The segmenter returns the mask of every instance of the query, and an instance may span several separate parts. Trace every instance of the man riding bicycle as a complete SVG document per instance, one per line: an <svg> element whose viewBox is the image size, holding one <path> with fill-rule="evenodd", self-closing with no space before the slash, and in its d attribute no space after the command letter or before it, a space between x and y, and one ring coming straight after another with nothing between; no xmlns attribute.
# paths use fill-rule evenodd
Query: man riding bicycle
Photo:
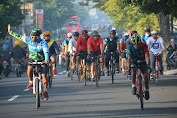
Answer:
<svg viewBox="0 0 177 118"><path fill-rule="evenodd" d="M161 56L162 51L166 51L165 50L163 43L163 39L162 38L157 36L157 31L155 30L153 30L151 31L152 37L148 38L147 43L148 47L150 51L150 60L151 70L152 68L151 73L151 78L155 77L154 76L154 71L156 58L156 54L158 54L158 59L160 66L160 74L163 75L163 71L162 60L162 54Z"/></svg>
<svg viewBox="0 0 177 118"><path fill-rule="evenodd" d="M148 77L147 70L148 72L149 62L149 55L148 46L144 43L141 42L141 40L140 36L136 33L132 35L131 39L132 43L127 49L127 53L129 69L129 74L131 69L132 88L132 94L135 95L136 95L136 84L135 86L136 78L137 69L136 67L140 64L140 69L143 74L143 75L145 82L145 99L148 100L149 98L149 88L148 81L149 83ZM141 63L138 63L139 60Z"/></svg>
<svg viewBox="0 0 177 118"><path fill-rule="evenodd" d="M29 57L31 61L40 62L44 61L45 63L46 64L50 63L49 62L49 53L47 41L46 43L42 38L41 40L40 36L42 33L42 31L41 30L37 28L33 29L30 33L30 36L28 37L20 35L12 31L11 30L10 23L8 26L8 30L9 34L18 39L28 44L29 48L30 55L29 56ZM43 100L48 100L47 83L46 76L45 78L46 70L46 65L45 65L41 65L42 83L43 81L44 91L44 96ZM27 72L29 80L29 86L28 84L27 88L32 89L33 89L33 81L32 83L33 75L33 67L29 65L28 64L28 68Z"/></svg>
<svg viewBox="0 0 177 118"><path fill-rule="evenodd" d="M66 63L66 68L67 70L66 77L69 77L69 69L70 57L69 52L70 54L69 47L69 41L70 41L72 37L72 33L68 33L67 35L67 39L64 40L65 54L64 52Z"/></svg>
<svg viewBox="0 0 177 118"><path fill-rule="evenodd" d="M143 43L147 43L148 38L151 37L150 28L149 27L145 27L144 30L145 33L143 33L145 34L141 36L141 39Z"/></svg>
<svg viewBox="0 0 177 118"><path fill-rule="evenodd" d="M82 32L82 36L79 37L77 41L76 47L76 51L78 55L77 57L77 61L80 67L83 68L83 66L82 62L84 58L86 58L88 53L87 52L87 42L90 37L89 35L88 37L88 31L87 30L83 30ZM90 80L90 65L87 59L87 68L88 76L88 80ZM81 79L82 77L82 71L81 73Z"/></svg>
<svg viewBox="0 0 177 118"><path fill-rule="evenodd" d="M87 44L88 49L87 49L89 57L91 57L91 69L92 81L94 81L94 70L95 72L94 67L94 60L95 62L94 57L97 56L101 56L102 58L100 58L100 65L101 71L101 75L104 75L103 67L104 65L103 60L103 52L104 54L103 45L103 40L102 38L98 36L98 31L94 30L96 31L92 31L92 37L89 38Z"/></svg>
<svg viewBox="0 0 177 118"><path fill-rule="evenodd" d="M72 66L75 71L76 67L76 53L75 55L76 49L76 44L79 37L79 33L78 32L74 32L73 34L73 38L69 41L69 47L70 53L72 57L72 61L71 59L73 65Z"/></svg>
<svg viewBox="0 0 177 118"><path fill-rule="evenodd" d="M120 42L119 44L119 39L115 37L116 33L116 32L115 30L111 30L110 33L110 38L109 36L106 40L105 38L104 45L104 49L107 45L105 60L105 65L107 69L107 76L109 76L109 61L111 57L111 52L113 52L114 58L116 61L115 60L116 66L116 73L119 73L119 46Z"/></svg>
<svg viewBox="0 0 177 118"><path fill-rule="evenodd" d="M54 40L50 39L50 37L51 33L49 31L45 31L47 32L44 32L44 39L47 43L49 48L49 57L52 62L53 70L52 71L55 76L57 74L56 67L56 54L59 54L60 52L60 51L57 44Z"/></svg>

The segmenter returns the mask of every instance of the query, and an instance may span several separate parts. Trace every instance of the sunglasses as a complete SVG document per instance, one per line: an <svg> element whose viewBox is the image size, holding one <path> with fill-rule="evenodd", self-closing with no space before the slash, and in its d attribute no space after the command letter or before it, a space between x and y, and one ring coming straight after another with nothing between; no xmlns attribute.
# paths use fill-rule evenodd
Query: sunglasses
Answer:
<svg viewBox="0 0 177 118"><path fill-rule="evenodd" d="M31 36L31 38L37 38L39 36Z"/></svg>

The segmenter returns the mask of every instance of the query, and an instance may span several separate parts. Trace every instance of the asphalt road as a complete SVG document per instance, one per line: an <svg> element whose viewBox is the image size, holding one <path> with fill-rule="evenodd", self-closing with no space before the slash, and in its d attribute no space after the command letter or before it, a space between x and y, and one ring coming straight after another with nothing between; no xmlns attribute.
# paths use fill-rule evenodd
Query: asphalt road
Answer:
<svg viewBox="0 0 177 118"><path fill-rule="evenodd" d="M53 81L53 87L48 89L49 95L49 101L41 101L41 107L38 109L35 108L35 98L31 90L27 90L26 87L28 83L27 75L23 74L21 78L17 78L12 74L7 78L3 78L0 82L0 118L19 118L23 117L28 118L85 118L89 117L96 118L132 118L136 117L141 118L141 117L154 118L177 118L177 76L160 76L159 86L155 85L154 81L150 81L150 99L147 101L144 100L144 109L145 110L141 111L139 102L137 98L131 94L131 81L127 80L125 76L120 74L116 74L115 78L115 84L111 84L111 77L106 76L102 77L99 84L100 85L97 89L92 82L88 82L86 87L83 82L78 82L76 76L73 81L66 77L65 76L66 72L59 65L57 68L58 74Z"/></svg>

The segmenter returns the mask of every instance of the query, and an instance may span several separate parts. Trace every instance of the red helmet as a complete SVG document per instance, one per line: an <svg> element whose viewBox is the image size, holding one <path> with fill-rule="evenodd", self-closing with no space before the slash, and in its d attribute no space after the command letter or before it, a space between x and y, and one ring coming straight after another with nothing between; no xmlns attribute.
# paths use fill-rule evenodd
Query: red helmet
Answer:
<svg viewBox="0 0 177 118"><path fill-rule="evenodd" d="M83 30L82 33L82 35L88 35L88 31L87 30Z"/></svg>

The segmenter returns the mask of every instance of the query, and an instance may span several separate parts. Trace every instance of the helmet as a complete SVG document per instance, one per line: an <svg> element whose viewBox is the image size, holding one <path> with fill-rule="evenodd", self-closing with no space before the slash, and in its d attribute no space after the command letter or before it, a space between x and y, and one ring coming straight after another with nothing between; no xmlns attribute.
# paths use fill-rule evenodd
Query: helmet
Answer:
<svg viewBox="0 0 177 118"><path fill-rule="evenodd" d="M8 46L6 45L3 46L3 51L7 51L8 50Z"/></svg>
<svg viewBox="0 0 177 118"><path fill-rule="evenodd" d="M122 39L122 40L126 41L129 37L129 35L124 35Z"/></svg>
<svg viewBox="0 0 177 118"><path fill-rule="evenodd" d="M136 33L132 35L131 40L132 44L135 45L139 45L141 43L141 39L139 35Z"/></svg>
<svg viewBox="0 0 177 118"><path fill-rule="evenodd" d="M116 34L116 31L115 30L111 30L110 33L111 34Z"/></svg>
<svg viewBox="0 0 177 118"><path fill-rule="evenodd" d="M138 32L134 30L131 31L131 36L136 33Z"/></svg>
<svg viewBox="0 0 177 118"><path fill-rule="evenodd" d="M33 36L39 36L43 33L42 32L39 28L33 28L35 29L31 30L30 35Z"/></svg>
<svg viewBox="0 0 177 118"><path fill-rule="evenodd" d="M68 37L72 37L72 33L68 33L67 36Z"/></svg>
<svg viewBox="0 0 177 118"><path fill-rule="evenodd" d="M88 35L88 31L87 30L83 30L82 33L82 35Z"/></svg>
<svg viewBox="0 0 177 118"><path fill-rule="evenodd" d="M128 34L132 34L130 33L133 31L129 30L127 32Z"/></svg>
<svg viewBox="0 0 177 118"><path fill-rule="evenodd" d="M18 41L15 41L14 45L15 43L15 46L20 46L20 41L16 40Z"/></svg>
<svg viewBox="0 0 177 118"><path fill-rule="evenodd" d="M92 30L92 36L94 36L98 35L98 31L94 30L93 32Z"/></svg>
<svg viewBox="0 0 177 118"><path fill-rule="evenodd" d="M146 32L150 32L150 28L149 27L145 27L144 30Z"/></svg>
<svg viewBox="0 0 177 118"><path fill-rule="evenodd" d="M74 32L73 35L74 36L79 36L79 33L78 32Z"/></svg>
<svg viewBox="0 0 177 118"><path fill-rule="evenodd" d="M50 36L52 34L48 31L46 31L45 33L44 31L44 36Z"/></svg>
<svg viewBox="0 0 177 118"><path fill-rule="evenodd" d="M151 32L152 36L154 34L157 34L157 31L153 29Z"/></svg>

